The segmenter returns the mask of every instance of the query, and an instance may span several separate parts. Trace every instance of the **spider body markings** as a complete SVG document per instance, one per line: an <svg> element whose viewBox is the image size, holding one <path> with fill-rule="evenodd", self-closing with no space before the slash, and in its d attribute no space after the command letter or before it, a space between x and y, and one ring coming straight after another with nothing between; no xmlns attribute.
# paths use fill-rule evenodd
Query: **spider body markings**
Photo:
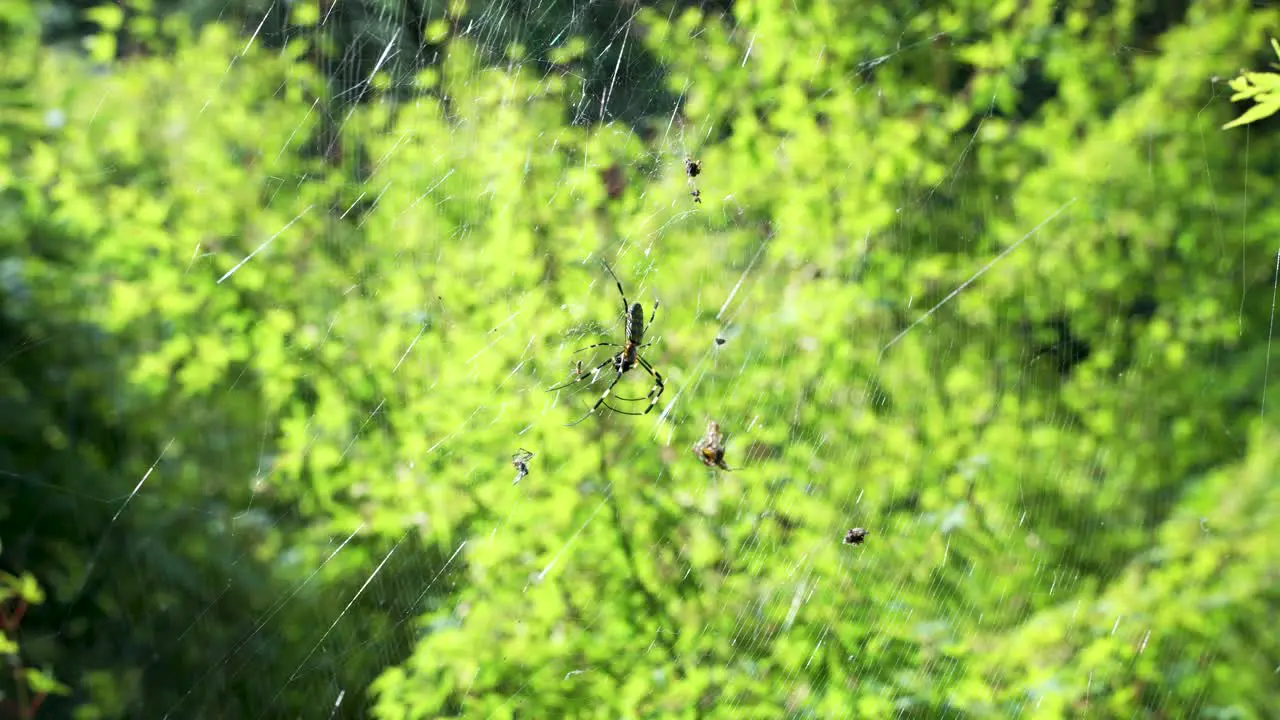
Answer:
<svg viewBox="0 0 1280 720"><path fill-rule="evenodd" d="M657 403L665 388L662 376L640 354L641 349L650 345L644 342L645 326L643 306L639 303L629 303L621 283L606 261L601 262L614 280L621 298L625 321L624 343L601 342L579 349L575 353L602 347L620 347L618 352L586 372L582 372L580 364L573 379L548 389L549 393L578 383L587 378L594 378L600 370L611 364L615 374L611 382L588 412L569 426L578 424L597 411L602 405L617 414L640 416L649 413ZM617 400L649 402L642 412L625 411L608 404L613 389L626 373L638 366L654 378L654 384L644 398L634 398L612 395ZM656 300L647 326L651 327L659 305Z"/></svg>

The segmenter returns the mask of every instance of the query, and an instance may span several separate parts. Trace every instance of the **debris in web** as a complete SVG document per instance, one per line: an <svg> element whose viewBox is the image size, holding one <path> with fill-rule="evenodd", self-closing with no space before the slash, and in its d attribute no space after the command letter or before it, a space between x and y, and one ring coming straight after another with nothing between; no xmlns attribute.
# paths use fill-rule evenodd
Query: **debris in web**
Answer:
<svg viewBox="0 0 1280 720"><path fill-rule="evenodd" d="M723 434L717 422L713 420L708 421L706 433L693 447L694 454L708 467L713 467L729 471L734 470L724 462L725 448Z"/></svg>
<svg viewBox="0 0 1280 720"><path fill-rule="evenodd" d="M535 455L531 452L521 447L512 457L512 465L516 468L517 472L515 479L513 481L513 485L517 484L525 477L529 474L528 463Z"/></svg>
<svg viewBox="0 0 1280 720"><path fill-rule="evenodd" d="M852 545L861 545L865 540L868 534L867 530L860 527L849 529L844 537L843 544Z"/></svg>

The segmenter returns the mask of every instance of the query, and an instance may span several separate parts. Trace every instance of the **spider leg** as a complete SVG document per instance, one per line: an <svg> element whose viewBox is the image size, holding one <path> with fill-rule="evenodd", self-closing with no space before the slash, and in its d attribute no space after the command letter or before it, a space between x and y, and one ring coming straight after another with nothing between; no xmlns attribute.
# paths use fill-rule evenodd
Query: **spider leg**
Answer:
<svg viewBox="0 0 1280 720"><path fill-rule="evenodd" d="M650 363L638 354L637 353L636 358L641 367L656 379L656 386L660 387L664 387L663 379L660 373L656 372Z"/></svg>
<svg viewBox="0 0 1280 720"><path fill-rule="evenodd" d="M625 292L620 281L607 263L602 259L601 261L605 268L613 278L622 299L624 317L629 313L629 304L626 297Z"/></svg>
<svg viewBox="0 0 1280 720"><path fill-rule="evenodd" d="M640 365L656 379L655 384L644 398L631 398L609 394L612 389L622 377L622 373L618 374L597 403L587 414L573 424L577 424L593 413L602 405L617 414L633 416L642 416L648 414L653 408L662 394L665 387L660 373L656 372L647 362L637 356ZM610 397L629 401L638 401L650 400L644 411L638 412L621 410L606 402Z"/></svg>
<svg viewBox="0 0 1280 720"><path fill-rule="evenodd" d="M573 354L600 347L608 346L613 347L623 347L620 345L615 343L607 342L601 342L603 343L597 343L574 351L570 354Z"/></svg>
<svg viewBox="0 0 1280 720"><path fill-rule="evenodd" d="M642 402L649 399L653 396L655 389L661 385L661 378L660 374L656 375L651 365L637 354L637 361L650 375L658 378L658 383L643 397L628 397L620 396L615 394L611 397L621 400L637 402ZM647 343L637 347L637 349L645 347L652 343ZM618 410L623 414L628 414Z"/></svg>
<svg viewBox="0 0 1280 720"><path fill-rule="evenodd" d="M650 388L649 392L644 397L624 397L615 394L611 396L615 399L638 402L642 402L650 399L654 393L655 386Z"/></svg>
<svg viewBox="0 0 1280 720"><path fill-rule="evenodd" d="M637 360L641 367L651 374L655 380L655 384L649 394L649 404L641 414L646 414L651 411L658 401L665 390L665 384L660 373L655 370L646 360L637 354Z"/></svg>
<svg viewBox="0 0 1280 720"><path fill-rule="evenodd" d="M650 327L652 326L654 321L659 304L659 301L655 299L655 301L651 315L648 325Z"/></svg>
<svg viewBox="0 0 1280 720"><path fill-rule="evenodd" d="M598 371L614 361L612 356L594 368L575 377L569 381L548 389L547 391L550 392L564 388L579 382L594 375Z"/></svg>
<svg viewBox="0 0 1280 720"><path fill-rule="evenodd" d="M607 400L614 386L619 382L623 375L622 373L618 373L613 380L605 390L597 401L587 413L577 420L565 426L574 426L580 423L590 416L595 413L598 408ZM612 358L608 361L612 363Z"/></svg>
<svg viewBox="0 0 1280 720"><path fill-rule="evenodd" d="M647 410L644 412L633 412L620 410L606 404L605 406L614 412L620 414L624 415L637 416L642 416L647 414Z"/></svg>

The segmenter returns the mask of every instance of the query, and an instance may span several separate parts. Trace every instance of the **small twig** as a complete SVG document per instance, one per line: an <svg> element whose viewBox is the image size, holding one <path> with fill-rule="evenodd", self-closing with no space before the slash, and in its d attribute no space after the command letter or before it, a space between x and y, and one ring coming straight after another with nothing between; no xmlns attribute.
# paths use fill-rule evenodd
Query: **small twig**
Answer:
<svg viewBox="0 0 1280 720"><path fill-rule="evenodd" d="M15 685L17 715L24 720L32 720L47 694L43 692L37 694L33 701L28 702L25 670L20 651L13 656L12 673ZM11 613L0 607L0 626L7 632L16 632L28 608L28 604L25 598L19 597Z"/></svg>
<svg viewBox="0 0 1280 720"><path fill-rule="evenodd" d="M5 630L15 630L20 623L28 607L26 600L23 598L19 598L11 615L5 613L0 608L0 624L2 624Z"/></svg>
<svg viewBox="0 0 1280 720"><path fill-rule="evenodd" d="M25 720L29 720L34 717L34 712L28 704L27 691L24 675L24 668L20 656L16 656L12 669L15 686L19 716Z"/></svg>
<svg viewBox="0 0 1280 720"><path fill-rule="evenodd" d="M47 696L47 692L39 692L32 701L27 713L29 717L34 717L44 700Z"/></svg>

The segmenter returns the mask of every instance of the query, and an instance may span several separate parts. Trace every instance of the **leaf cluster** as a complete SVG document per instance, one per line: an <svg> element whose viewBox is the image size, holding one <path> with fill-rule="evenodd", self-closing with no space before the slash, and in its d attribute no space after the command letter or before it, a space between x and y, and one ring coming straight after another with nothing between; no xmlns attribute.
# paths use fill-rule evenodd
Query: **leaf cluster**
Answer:
<svg viewBox="0 0 1280 720"><path fill-rule="evenodd" d="M29 29L8 80L24 110L6 131L0 185L0 336L15 354L0 365L4 416L18 418L0 451L8 537L50 592L56 668L104 716L163 711L306 715L329 709L387 717L718 717L1144 714L1266 715L1276 646L1264 629L1275 613L1276 383L1267 383L1275 285L1277 138L1214 134L1227 108L1207 105L1202 79L1248 58L1239 41L1276 21L1273 9L1196 2L1183 15L1140 2L907 3L743 0L732 14L641 12L627 29L657 58L680 105L629 127L571 122L591 83L571 72L534 72L488 62L493 47L447 23L430 28L443 60L405 82L371 81L368 102L332 122L333 90L306 58L325 33L299 34L285 52L253 48L220 24L172 37L173 54L112 63L104 76L79 57L38 53ZM663 301L645 355L669 381L661 408L644 418L606 416L566 429L604 388L545 393L571 374L577 347L620 337L619 299L598 258L609 258L633 302ZM730 474L707 470L689 451L711 418L725 428ZM511 453L524 446L536 454L519 485L511 485ZM699 159L700 206L690 202L684 157ZM839 540L854 525L871 531L857 548ZM625 380L618 394L643 395L645 380Z"/></svg>
<svg viewBox="0 0 1280 720"><path fill-rule="evenodd" d="M1232 102L1247 100L1253 100L1256 104L1236 119L1224 125L1222 129L1227 129L1253 123L1271 116L1280 110L1280 73L1266 72L1243 72L1229 83L1234 93L1230 98ZM1280 58L1280 42L1273 38L1270 43Z"/></svg>

